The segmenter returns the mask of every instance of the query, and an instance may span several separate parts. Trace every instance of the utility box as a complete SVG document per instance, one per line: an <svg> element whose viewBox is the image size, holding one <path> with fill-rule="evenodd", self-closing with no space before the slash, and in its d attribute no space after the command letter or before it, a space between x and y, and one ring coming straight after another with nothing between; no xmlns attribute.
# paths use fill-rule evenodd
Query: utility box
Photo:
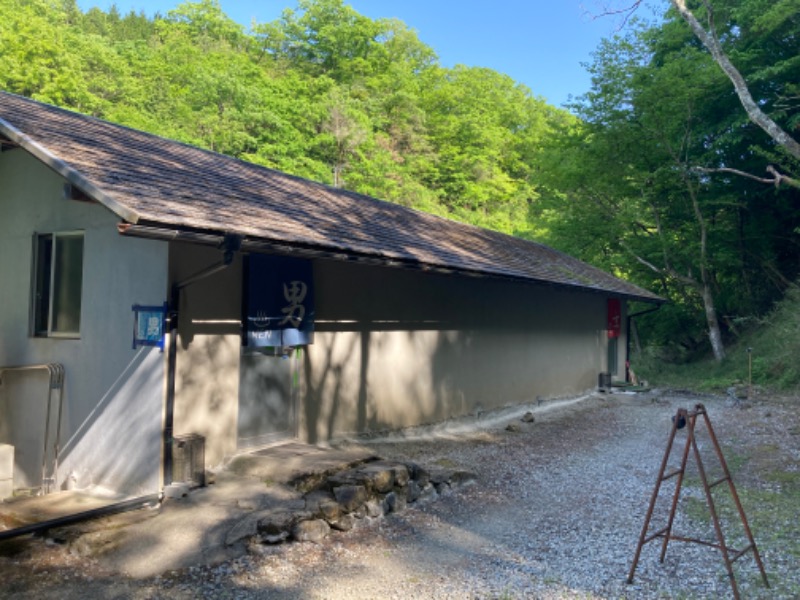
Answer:
<svg viewBox="0 0 800 600"><path fill-rule="evenodd" d="M0 444L0 500L13 496L13 481L14 459L14 446L7 444Z"/></svg>
<svg viewBox="0 0 800 600"><path fill-rule="evenodd" d="M612 383L612 378L611 373L607 372L603 372L598 374L598 390L601 392L607 393L611 391Z"/></svg>
<svg viewBox="0 0 800 600"><path fill-rule="evenodd" d="M173 482L181 482L186 483L193 487L205 487L205 472L204 451L205 441L204 437L198 434L185 434L187 435L174 436L172 450L173 464L173 471L172 478Z"/></svg>

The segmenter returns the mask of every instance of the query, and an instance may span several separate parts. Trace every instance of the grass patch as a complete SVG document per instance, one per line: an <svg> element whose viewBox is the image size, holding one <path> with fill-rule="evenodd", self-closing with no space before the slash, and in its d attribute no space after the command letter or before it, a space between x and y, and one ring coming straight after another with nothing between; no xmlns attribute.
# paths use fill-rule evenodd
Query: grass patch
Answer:
<svg viewBox="0 0 800 600"><path fill-rule="evenodd" d="M754 391L767 390L793 394L800 393L800 362L796 358L800 353L800 286L795 285L790 288L784 297L769 314L761 318L752 317L738 320L739 336L726 346L727 358L719 363L711 358L689 362L682 362L671 359L667 349L649 348L640 356L632 356L632 365L636 373L652 385L693 390L712 393L724 393L733 386L739 386L740 393L752 383Z"/></svg>
<svg viewBox="0 0 800 600"><path fill-rule="evenodd" d="M800 590L795 583L783 581L770 569L770 558L789 564L800 564L800 524L797 511L800 504L800 471L779 467L761 474L761 484L744 486L734 478L740 501L766 570L775 597L800 597ZM732 496L727 486L722 485L712 491L715 506L728 547L740 549L747 545L747 538ZM679 510L701 527L711 524L710 513L705 496L682 496ZM761 579L749 565L746 569L749 578L759 588ZM754 565L752 555L742 557L736 564L737 573L743 573L738 563ZM684 487L698 490L702 489L699 479L692 478L691 483L684 481ZM729 468L732 462L741 461L743 465L751 459L747 456L739 455L729 461Z"/></svg>
<svg viewBox="0 0 800 600"><path fill-rule="evenodd" d="M775 471L765 475L765 480L779 485L784 492L800 492L800 473L793 471ZM796 505L800 508L800 502Z"/></svg>

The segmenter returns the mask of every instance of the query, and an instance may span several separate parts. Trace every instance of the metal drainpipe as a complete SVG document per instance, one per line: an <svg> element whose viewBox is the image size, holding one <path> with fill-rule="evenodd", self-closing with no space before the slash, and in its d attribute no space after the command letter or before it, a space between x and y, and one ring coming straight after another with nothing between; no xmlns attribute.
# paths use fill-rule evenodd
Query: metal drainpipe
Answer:
<svg viewBox="0 0 800 600"><path fill-rule="evenodd" d="M626 376L625 381L630 384L630 370L629 366L630 358L631 330L632 319L636 317L658 311L661 308L662 304L657 304L656 306L639 312L627 315L626 322L626 351L625 372Z"/></svg>
<svg viewBox="0 0 800 600"><path fill-rule="evenodd" d="M222 261L205 268L184 280L173 284L170 295L168 324L170 339L168 353L167 378L167 393L165 411L165 421L163 433L163 463L164 467L163 482L164 488L172 483L173 469L172 455L176 374L178 318L181 291L187 287L229 267L235 255L241 249L242 237L237 235L226 234L221 245L223 250L223 257Z"/></svg>
<svg viewBox="0 0 800 600"><path fill-rule="evenodd" d="M158 504L160 500L160 494L151 494L83 512L14 528L0 532L0 541L28 534L42 532L53 528L65 526L91 519L141 508L145 506Z"/></svg>

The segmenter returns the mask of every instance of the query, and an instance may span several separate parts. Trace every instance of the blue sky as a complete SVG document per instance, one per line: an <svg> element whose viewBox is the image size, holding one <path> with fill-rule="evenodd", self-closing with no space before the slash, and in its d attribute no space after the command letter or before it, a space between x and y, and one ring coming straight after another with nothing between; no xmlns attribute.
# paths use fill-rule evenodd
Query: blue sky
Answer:
<svg viewBox="0 0 800 600"><path fill-rule="evenodd" d="M615 16L597 17L602 11L602 0L506 0L495 2L468 0L350 0L349 4L358 12L372 18L396 17L418 32L420 39L434 49L444 66L451 67L457 64L488 67L506 74L529 87L536 96L543 96L551 105L562 106L571 96L578 96L589 90L590 78L580 63L591 62L591 54L602 38L612 36L620 26L620 18ZM265 22L278 19L284 8L296 8L296 0L220 0L221 7L228 16L249 28L252 21ZM77 0L83 11L95 5L106 11L114 3L123 14L131 10L165 14L179 4L179 0Z"/></svg>

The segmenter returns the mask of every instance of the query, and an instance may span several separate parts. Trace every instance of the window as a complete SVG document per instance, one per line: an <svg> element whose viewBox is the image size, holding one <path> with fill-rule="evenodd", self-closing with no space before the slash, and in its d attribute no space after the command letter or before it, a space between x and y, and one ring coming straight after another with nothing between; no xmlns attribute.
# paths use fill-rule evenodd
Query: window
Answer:
<svg viewBox="0 0 800 600"><path fill-rule="evenodd" d="M81 300L84 238L82 232L71 232L67 233L37 234L34 241L34 276L32 317L33 335L45 337L78 337L80 330Z"/></svg>

